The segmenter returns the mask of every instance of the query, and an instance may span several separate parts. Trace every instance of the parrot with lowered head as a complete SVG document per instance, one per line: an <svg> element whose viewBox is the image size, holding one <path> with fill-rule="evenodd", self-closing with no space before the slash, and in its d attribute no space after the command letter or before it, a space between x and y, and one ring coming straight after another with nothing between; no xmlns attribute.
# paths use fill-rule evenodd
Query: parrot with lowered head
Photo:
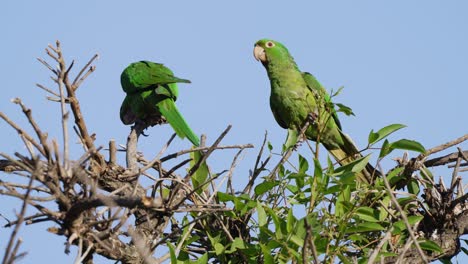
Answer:
<svg viewBox="0 0 468 264"><path fill-rule="evenodd" d="M125 68L121 75L121 85L126 95L120 109L120 119L126 126L134 123L138 120L144 122L146 126L151 126L168 122L180 138L188 138L194 146L200 146L199 137L194 133L176 107L175 102L178 96L178 90L177 83L190 83L189 80L179 78L174 76L173 72L162 64L148 61L140 61L131 64Z"/></svg>
<svg viewBox="0 0 468 264"><path fill-rule="evenodd" d="M270 106L275 119L280 126L288 130L288 134L285 145L288 148L294 146L298 140L298 135L310 113L313 118L313 122L304 133L307 139L321 143L341 165L346 165L357 159L362 157L357 148L349 137L342 132L340 124L329 95L325 89L312 74L300 70L286 47L282 44L276 41L268 39L263 39L256 42L254 48L254 58L262 63L267 72L271 87ZM372 181L371 175L375 171L369 163L364 170L356 175L367 183Z"/></svg>

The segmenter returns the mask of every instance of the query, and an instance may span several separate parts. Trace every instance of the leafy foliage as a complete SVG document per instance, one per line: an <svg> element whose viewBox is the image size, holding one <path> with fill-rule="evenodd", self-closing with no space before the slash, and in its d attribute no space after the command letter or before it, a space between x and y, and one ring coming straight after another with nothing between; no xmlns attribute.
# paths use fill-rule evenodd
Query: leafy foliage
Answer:
<svg viewBox="0 0 468 264"><path fill-rule="evenodd" d="M414 159L398 158L395 168L377 172L374 182L365 183L356 179L357 174L368 167L375 153L368 153L344 166L335 165L329 157L319 156L318 144L308 145L310 152L299 149L285 149L282 154L275 153L275 144L268 141L266 135L245 188L234 190L230 177L238 156L252 145L218 146L229 130L229 126L212 146L180 151L162 157L165 147L152 162L148 162L136 149L136 133L141 133L144 128L133 128L127 143L127 168L117 164L115 142L110 142L108 161L95 145L94 139L87 129L75 92L81 82L94 70L94 66L81 78L82 70L71 84L68 80L71 66L67 67L58 44L47 53L58 53L53 58L59 65L58 70L41 60L52 72L59 87L65 86L67 94L51 92L64 110L68 101L76 122L79 140L84 146L83 160L71 161L64 146L64 158L59 155L57 142L49 141L21 100L16 99L37 135L36 139L0 112L0 117L18 132L31 156L15 153L17 159L4 153L0 153L7 160L0 160L0 169L29 178L29 185L17 184L9 174L8 179L0 181L1 194L21 199L24 205L16 221L10 221L7 226L16 226L5 254L6 263L12 263L20 256L16 253L19 243L15 236L20 225L27 219L31 222L51 221L57 226L48 230L54 234L66 237L66 250L73 245L79 246L79 262L92 263L94 253L123 263L162 262L169 259L173 263L354 263L395 262L401 257L403 262L416 263L438 259L445 263L460 251L468 252L459 242L460 230L466 230L464 223L456 221L467 212L461 182L457 175L461 160L468 154L459 150L448 156L427 160L438 148L427 150L417 141L406 139L392 140L388 137L406 126L394 123L369 134L366 151L378 149L376 168L397 149L419 154ZM227 148L239 149L229 169L217 174L210 171L210 155L213 151ZM454 167L452 182L447 189L442 181L437 182L427 166L450 164ZM353 115L351 108L328 100L326 108ZM189 157L168 170L163 167L166 161L190 153ZM151 185L144 187L138 176L154 173L149 179ZM441 146L441 150L468 140L466 136ZM26 217L25 209L28 204L41 212ZM69 136L64 128L64 145L68 144ZM57 203L56 209L49 206L50 199ZM63 114L62 126L65 126L68 115ZM32 191L42 195L29 196ZM188 164L188 170L179 169ZM342 92L340 88L332 97Z"/></svg>

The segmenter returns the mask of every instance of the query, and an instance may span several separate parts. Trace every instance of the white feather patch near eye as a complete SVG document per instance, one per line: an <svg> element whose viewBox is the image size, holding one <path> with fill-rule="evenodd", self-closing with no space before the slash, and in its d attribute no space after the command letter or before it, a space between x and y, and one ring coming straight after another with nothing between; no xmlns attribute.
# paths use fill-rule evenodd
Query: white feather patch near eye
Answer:
<svg viewBox="0 0 468 264"><path fill-rule="evenodd" d="M269 41L266 43L266 47L269 48L271 48L275 46L275 43L271 41Z"/></svg>

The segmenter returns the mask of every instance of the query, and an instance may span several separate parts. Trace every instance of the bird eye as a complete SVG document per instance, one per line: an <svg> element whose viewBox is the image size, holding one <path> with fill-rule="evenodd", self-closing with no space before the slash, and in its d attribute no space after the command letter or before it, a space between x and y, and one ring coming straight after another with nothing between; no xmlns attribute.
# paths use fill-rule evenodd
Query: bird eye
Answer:
<svg viewBox="0 0 468 264"><path fill-rule="evenodd" d="M271 48L275 46L275 45L272 41L268 41L266 44L266 47Z"/></svg>

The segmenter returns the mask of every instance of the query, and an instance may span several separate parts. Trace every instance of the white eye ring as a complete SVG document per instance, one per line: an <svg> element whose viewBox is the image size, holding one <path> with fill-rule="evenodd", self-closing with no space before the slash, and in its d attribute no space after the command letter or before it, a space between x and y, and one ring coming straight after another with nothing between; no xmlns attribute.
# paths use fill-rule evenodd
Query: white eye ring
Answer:
<svg viewBox="0 0 468 264"><path fill-rule="evenodd" d="M269 41L264 45L268 48L271 48L275 46L275 43L271 41Z"/></svg>

